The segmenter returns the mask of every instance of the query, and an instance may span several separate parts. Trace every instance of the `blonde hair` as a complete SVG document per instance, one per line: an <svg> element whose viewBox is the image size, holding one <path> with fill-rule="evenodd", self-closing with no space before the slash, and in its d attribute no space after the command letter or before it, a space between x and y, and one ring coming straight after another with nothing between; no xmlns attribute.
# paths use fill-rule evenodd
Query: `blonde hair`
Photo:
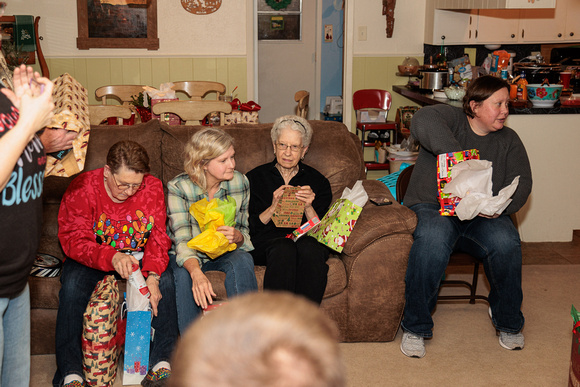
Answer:
<svg viewBox="0 0 580 387"><path fill-rule="evenodd" d="M184 169L194 183L204 190L207 190L207 183L204 168L211 160L225 153L234 143L234 138L219 128L206 128L195 133L185 146L185 152Z"/></svg>
<svg viewBox="0 0 580 387"><path fill-rule="evenodd" d="M345 376L338 343L338 328L314 303L290 293L266 291L262 293L253 293L240 296L206 315L191 326L178 344L172 363L172 374L168 385L174 387L199 386L226 387L258 386L271 387L345 387Z"/></svg>
<svg viewBox="0 0 580 387"><path fill-rule="evenodd" d="M313 132L311 127L307 120L301 117L293 115L286 115L276 119L271 130L271 138L273 142L277 142L279 136L282 129L288 128L292 130L300 132L302 136L303 147L308 147L311 141Z"/></svg>

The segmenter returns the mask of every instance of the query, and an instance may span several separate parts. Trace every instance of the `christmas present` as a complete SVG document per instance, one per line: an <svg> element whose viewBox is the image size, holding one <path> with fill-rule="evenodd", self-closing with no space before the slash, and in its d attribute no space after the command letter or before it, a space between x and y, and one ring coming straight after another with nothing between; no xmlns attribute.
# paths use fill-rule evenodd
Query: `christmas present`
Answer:
<svg viewBox="0 0 580 387"><path fill-rule="evenodd" d="M176 96L175 90L173 89L174 85L172 82L161 84L159 89L147 86L144 87L144 92L151 100L151 107L160 102L175 101L179 100ZM158 115L152 114L152 118L160 121L165 122L170 125L182 125L183 123L180 117L175 114L171 113L165 113L160 116ZM144 98L144 106L147 107L147 98Z"/></svg>
<svg viewBox="0 0 580 387"><path fill-rule="evenodd" d="M304 210L304 203L296 198L296 192L300 190L300 187L286 187L276 206L272 219L273 223L278 227L283 228L295 228L301 226Z"/></svg>
<svg viewBox="0 0 580 387"><path fill-rule="evenodd" d="M235 226L235 221L236 203L234 198L228 196L225 201L215 198L208 202L207 199L203 198L190 206L190 213L197 221L202 232L187 243L188 247L207 254L209 258L214 259L222 255L227 252L235 250L237 246L235 243L229 243L228 239L222 233L216 230L221 226Z"/></svg>
<svg viewBox="0 0 580 387"><path fill-rule="evenodd" d="M47 162L45 172L45 176L53 175L67 177L75 175L84 169L86 154L90 131L90 125L88 107L88 97L87 90L77 81L67 73L65 73L54 80L53 98L55 107L52 121L45 130L58 129L63 129L78 133L76 137L73 141L73 148L51 153L47 155Z"/></svg>
<svg viewBox="0 0 580 387"><path fill-rule="evenodd" d="M119 292L117 282L113 275L107 275L103 280L99 281L92 294L83 317L82 351L83 355L83 369L85 379L90 386L112 386L117 373L117 363L119 352L117 325L119 317Z"/></svg>
<svg viewBox="0 0 580 387"><path fill-rule="evenodd" d="M125 343L123 385L139 385L147 373L149 364L149 355L151 335L151 310L149 300L150 294L147 287L139 266L135 265L134 270L129 278L127 286L127 318L125 334ZM142 257L142 254L135 256L140 261Z"/></svg>
<svg viewBox="0 0 580 387"><path fill-rule="evenodd" d="M580 386L580 315L573 305L572 307L571 313L573 318L574 324L572 342L572 348L570 364L569 375L568 387L576 387Z"/></svg>
<svg viewBox="0 0 580 387"><path fill-rule="evenodd" d="M315 216L311 219L292 232L292 233L287 235L286 238L292 239L294 241L298 240L302 236L307 234L310 230L317 226L320 222L319 218Z"/></svg>
<svg viewBox="0 0 580 387"><path fill-rule="evenodd" d="M352 190L345 188L341 197L331 207L321 220L317 227L313 228L308 234L315 238L319 242L340 253L346 244L359 216L362 211L362 207L366 204L368 197L362 185L362 181L358 180Z"/></svg>
<svg viewBox="0 0 580 387"><path fill-rule="evenodd" d="M451 181L451 170L453 166L463 161L473 159L479 159L479 153L477 149L471 149L455 152L445 153L438 155L437 164L437 174L438 198L440 205L440 209L439 211L442 216L451 216L455 215L455 209L461 198L443 192L445 185Z"/></svg>
<svg viewBox="0 0 580 387"><path fill-rule="evenodd" d="M181 125L184 123L179 116L173 113L165 113L158 115L152 113L152 118L157 119L162 122L164 122L170 125ZM158 103L162 102L173 101L178 101L178 98L151 98L151 105L153 106Z"/></svg>
<svg viewBox="0 0 580 387"><path fill-rule="evenodd" d="M244 123L257 124L259 123L259 111L261 108L261 106L253 101L250 101L246 103L243 103L237 98L230 102L232 106L232 113L225 115L224 121L224 125L228 125Z"/></svg>
<svg viewBox="0 0 580 387"><path fill-rule="evenodd" d="M149 354L151 335L151 311L127 311L127 319L125 345L124 364L123 385L139 385L144 378L148 371L149 361Z"/></svg>

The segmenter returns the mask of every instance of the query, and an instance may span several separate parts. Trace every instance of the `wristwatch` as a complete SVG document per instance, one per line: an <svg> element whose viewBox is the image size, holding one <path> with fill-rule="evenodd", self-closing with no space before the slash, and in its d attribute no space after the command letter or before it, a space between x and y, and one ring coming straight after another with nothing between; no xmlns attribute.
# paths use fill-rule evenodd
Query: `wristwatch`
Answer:
<svg viewBox="0 0 580 387"><path fill-rule="evenodd" d="M160 277L159 274L155 273L156 272L149 271L148 276L153 278L157 280L158 282L160 281Z"/></svg>

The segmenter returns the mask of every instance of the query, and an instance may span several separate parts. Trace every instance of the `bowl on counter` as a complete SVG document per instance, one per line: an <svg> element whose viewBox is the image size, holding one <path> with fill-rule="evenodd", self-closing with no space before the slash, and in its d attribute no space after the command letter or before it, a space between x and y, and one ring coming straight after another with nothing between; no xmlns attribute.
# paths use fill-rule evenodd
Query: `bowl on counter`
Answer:
<svg viewBox="0 0 580 387"><path fill-rule="evenodd" d="M398 65L398 70L401 75L414 75L418 74L419 66L420 65Z"/></svg>
<svg viewBox="0 0 580 387"><path fill-rule="evenodd" d="M444 90L442 89L434 89L433 92L433 97L436 98L442 98L446 99L447 97Z"/></svg>
<svg viewBox="0 0 580 387"><path fill-rule="evenodd" d="M466 93L466 89L465 88L457 87L451 86L453 87L445 87L444 90L446 97L450 100L462 100Z"/></svg>
<svg viewBox="0 0 580 387"><path fill-rule="evenodd" d="M533 107L552 108L556 102L559 98L563 88L563 85L553 85L531 84L527 84L527 92L528 98L532 103Z"/></svg>

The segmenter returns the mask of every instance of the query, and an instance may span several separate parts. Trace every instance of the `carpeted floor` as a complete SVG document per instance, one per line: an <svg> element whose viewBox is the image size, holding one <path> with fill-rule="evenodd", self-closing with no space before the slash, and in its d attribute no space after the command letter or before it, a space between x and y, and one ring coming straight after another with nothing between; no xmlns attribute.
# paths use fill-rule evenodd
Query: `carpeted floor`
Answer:
<svg viewBox="0 0 580 387"><path fill-rule="evenodd" d="M508 351L499 346L497 336L488 316L488 304L480 300L474 305L461 301L439 303L434 314L435 327L434 338L426 342L427 355L422 359L407 358L400 351L401 330L393 343L345 343L341 344L348 376L348 386L356 387L385 386L561 386L567 385L572 335L571 305L580 306L580 296L578 284L580 280L580 265L524 265L523 270L523 281L524 295L523 312L526 318L524 330L526 345L523 351ZM32 387L49 386L55 368L53 355L32 356ZM486 284L482 276L478 293L487 294ZM449 274L448 279L467 277L467 274ZM121 381L118 377L114 386L122 386ZM458 291L445 287L444 292Z"/></svg>

